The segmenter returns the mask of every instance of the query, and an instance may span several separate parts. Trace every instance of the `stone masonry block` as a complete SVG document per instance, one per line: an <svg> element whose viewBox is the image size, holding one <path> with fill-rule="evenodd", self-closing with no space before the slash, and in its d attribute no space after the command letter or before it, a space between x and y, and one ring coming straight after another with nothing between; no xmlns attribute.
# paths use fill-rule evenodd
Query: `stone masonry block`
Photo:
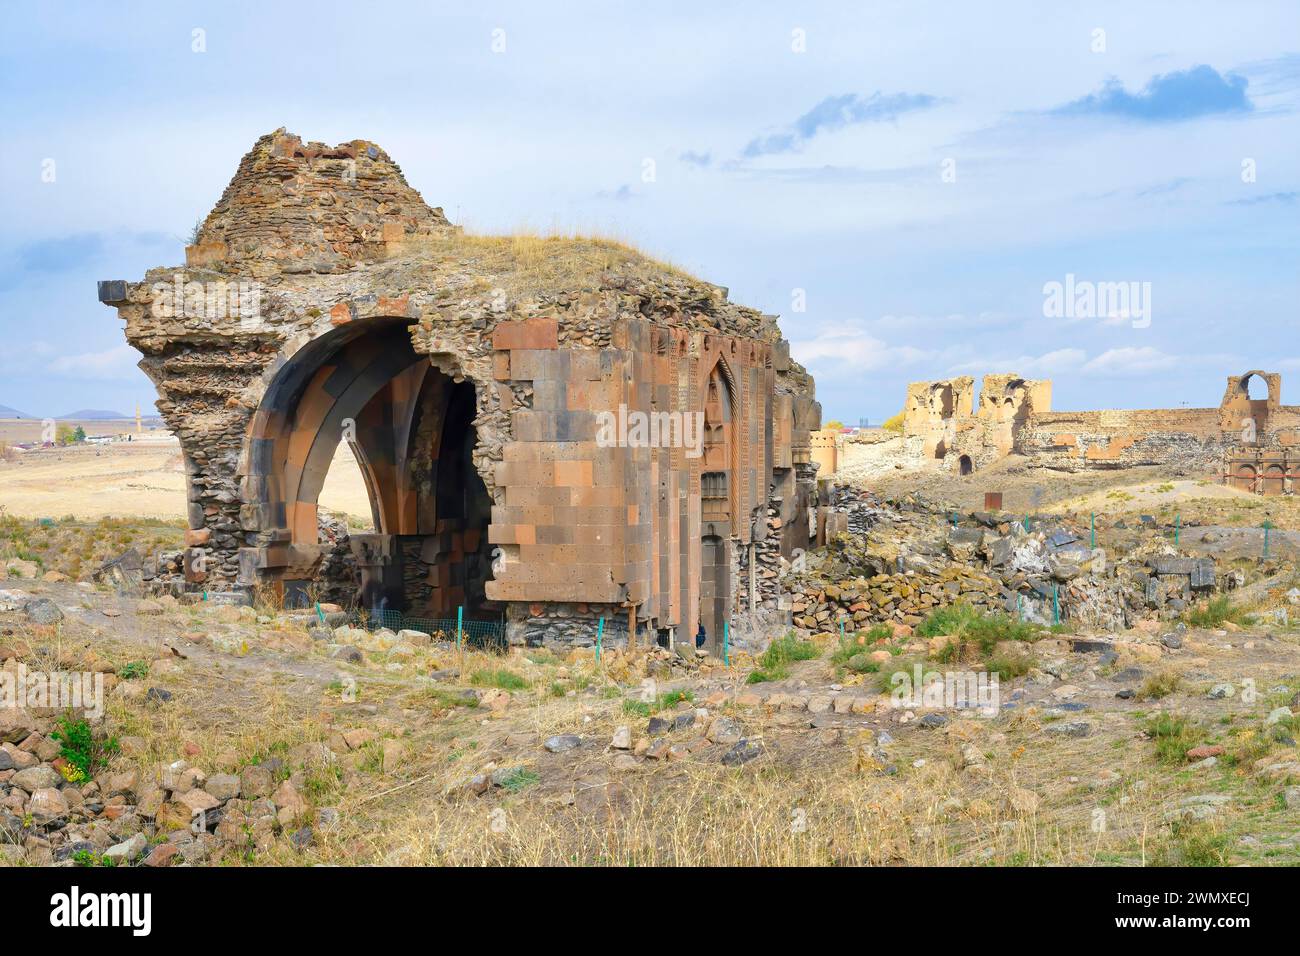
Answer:
<svg viewBox="0 0 1300 956"><path fill-rule="evenodd" d="M532 318L519 321L500 322L493 331L493 349L558 349L558 324L556 318Z"/></svg>

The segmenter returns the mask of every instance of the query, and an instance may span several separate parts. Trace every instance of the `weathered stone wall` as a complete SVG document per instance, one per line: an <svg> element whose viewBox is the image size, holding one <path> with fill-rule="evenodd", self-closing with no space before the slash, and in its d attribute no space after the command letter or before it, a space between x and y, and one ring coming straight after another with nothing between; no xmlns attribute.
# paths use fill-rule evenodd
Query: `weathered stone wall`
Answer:
<svg viewBox="0 0 1300 956"><path fill-rule="evenodd" d="M1300 407L1281 405L1281 376L1276 373L1254 371L1228 377L1223 400L1218 408L1052 412L1050 382L1025 380L1014 374L985 375L974 411L973 382L969 377L913 383L907 389L901 455L911 459L934 459L956 472L968 473L1012 453L1028 456L1037 464L1058 470L1115 469L1162 463L1190 473L1215 474L1227 483L1265 493L1290 493L1296 455L1287 450L1300 447ZM841 438L834 449L819 451L823 462L851 464L850 444ZM1251 398L1248 387L1253 378L1267 384L1267 396Z"/></svg>

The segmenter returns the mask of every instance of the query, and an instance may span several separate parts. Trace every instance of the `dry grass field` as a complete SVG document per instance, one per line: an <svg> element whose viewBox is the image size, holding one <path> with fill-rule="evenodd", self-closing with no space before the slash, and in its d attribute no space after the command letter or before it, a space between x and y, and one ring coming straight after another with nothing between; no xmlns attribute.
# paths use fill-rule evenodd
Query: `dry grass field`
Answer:
<svg viewBox="0 0 1300 956"><path fill-rule="evenodd" d="M8 514L31 518L59 518L70 515L82 520L130 516L183 520L185 516L185 475L178 442L166 436L148 435L139 441L35 449L0 458L0 504ZM341 443L321 494L321 507L368 524L370 509L363 480L348 446Z"/></svg>

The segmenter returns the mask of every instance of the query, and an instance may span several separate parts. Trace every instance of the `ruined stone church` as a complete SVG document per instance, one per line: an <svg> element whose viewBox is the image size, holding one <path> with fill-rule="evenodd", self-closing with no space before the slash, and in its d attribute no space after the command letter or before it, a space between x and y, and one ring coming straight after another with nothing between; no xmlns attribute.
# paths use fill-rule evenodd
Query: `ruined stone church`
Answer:
<svg viewBox="0 0 1300 956"><path fill-rule="evenodd" d="M808 443L820 417L811 378L791 357L774 317L728 302L727 292L612 242L586 239L469 236L424 202L382 148L362 140L327 148L281 130L258 139L186 251L186 264L150 270L141 282L101 281L99 299L116 309L159 395L158 410L180 441L188 488L187 577L191 588L274 588L291 604L311 594L331 545L321 540L317 499L340 442L349 443L368 488L374 530L349 535L357 605L427 616L501 620L513 643L586 641L598 617L625 622L649 639L686 641L702 628L715 652L725 629L737 644L780 619L775 566L823 534ZM598 441L597 417L619 410L701 416L701 445Z"/></svg>

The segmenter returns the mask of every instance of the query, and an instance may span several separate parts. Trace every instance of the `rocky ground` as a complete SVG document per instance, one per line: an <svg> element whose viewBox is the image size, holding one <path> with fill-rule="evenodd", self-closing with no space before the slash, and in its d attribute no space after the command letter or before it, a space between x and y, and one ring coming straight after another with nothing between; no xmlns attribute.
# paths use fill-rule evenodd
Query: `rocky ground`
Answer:
<svg viewBox="0 0 1300 956"><path fill-rule="evenodd" d="M435 636L325 626L313 615L133 598L74 584L38 583L0 603L0 654L5 672L87 668L105 674L107 713L90 724L98 748L88 777L77 780L57 738L59 710L0 710L0 859L16 865L145 865L363 863L1015 863L1300 863L1300 755L1294 711L1300 710L1300 639L1294 629L1237 625L1200 628L1148 621L1122 633L1037 633L1023 643L1031 666L1001 686L992 717L953 708L896 704L875 673L846 668L837 634L816 634L790 662L681 660L658 650L637 655L516 649L505 656L455 648ZM942 671L943 640L902 636L879 641L877 650ZM754 670L768 670L773 679L749 684Z"/></svg>
<svg viewBox="0 0 1300 956"><path fill-rule="evenodd" d="M728 663L667 653L513 648L505 655L451 645L443 634L367 630L335 607L305 613L144 596L92 568L123 546L166 553L178 531L161 521L36 522L5 519L0 527L0 691L25 674L76 671L102 675L106 702L101 716L41 705L0 709L0 864L86 866L409 863L414 864L1113 864L1300 863L1300 633L1295 531L1289 503L1223 500L1169 480L1146 479L1129 502L1102 487L1091 491L1116 504L1096 521L1100 559L1091 551L1091 517L1074 502L1044 501L1025 530L1022 513L987 513L916 493L838 492L849 533L781 576L795 626L758 659L733 650ZM940 699L896 700L892 676L922 672L998 675L997 696L984 712ZM1263 557L1261 515L1281 526ZM1061 597L1062 623L1047 618L1053 584Z"/></svg>

